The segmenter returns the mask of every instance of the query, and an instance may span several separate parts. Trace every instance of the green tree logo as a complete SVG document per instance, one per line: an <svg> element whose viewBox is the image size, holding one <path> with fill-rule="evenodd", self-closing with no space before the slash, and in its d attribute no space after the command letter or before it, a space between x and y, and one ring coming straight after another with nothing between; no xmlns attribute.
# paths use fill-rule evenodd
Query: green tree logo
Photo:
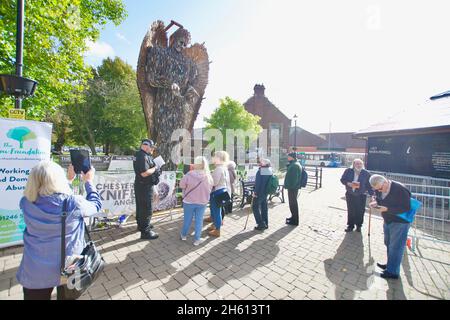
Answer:
<svg viewBox="0 0 450 320"><path fill-rule="evenodd" d="M37 138L34 132L32 132L29 128L25 127L17 127L8 131L7 136L9 138L18 141L20 144L20 149L23 149L23 143L28 140L36 139Z"/></svg>

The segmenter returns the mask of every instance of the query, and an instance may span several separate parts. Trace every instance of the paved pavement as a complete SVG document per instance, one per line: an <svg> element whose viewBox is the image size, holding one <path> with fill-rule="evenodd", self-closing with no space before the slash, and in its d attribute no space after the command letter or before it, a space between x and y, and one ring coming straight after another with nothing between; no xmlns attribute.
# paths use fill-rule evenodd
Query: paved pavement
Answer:
<svg viewBox="0 0 450 320"><path fill-rule="evenodd" d="M227 216L220 239L209 239L205 230L203 244L198 247L192 246L193 237L189 237L186 243L178 239L183 217L178 213L156 222L156 228L161 238L154 242L140 241L134 222L122 228L102 231L94 233L107 264L104 274L80 299L158 299L215 299L255 299L305 299L309 300L338 299L348 300L359 299L371 300L414 299L450 299L450 246L422 240L416 253L407 250L401 272L401 281L386 281L378 276L380 270L374 267L375 262L385 262L381 217L372 216L371 239L367 236L368 214L362 233L345 234L346 212L343 188L338 181L343 169L326 169L324 173L324 188L316 191L305 189L300 196L300 226L296 228L283 224L289 215L288 204L280 204L277 199L269 211L270 228L262 233L253 230L255 223L250 215L248 230L243 230L247 216L250 212L248 208ZM22 299L22 289L15 279L15 274L22 256L22 247L0 250L0 299Z"/></svg>

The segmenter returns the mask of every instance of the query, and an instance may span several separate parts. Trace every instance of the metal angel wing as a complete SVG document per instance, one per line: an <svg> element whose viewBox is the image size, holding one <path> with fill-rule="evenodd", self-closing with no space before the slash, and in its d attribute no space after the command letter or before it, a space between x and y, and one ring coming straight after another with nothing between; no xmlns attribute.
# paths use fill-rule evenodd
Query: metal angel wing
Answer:
<svg viewBox="0 0 450 320"><path fill-rule="evenodd" d="M192 85L199 95L199 98L194 107L192 116L187 125L187 130L192 131L195 121L198 115L199 111L205 92L206 87L208 83L209 69L209 58L206 47L202 44L197 43L186 49L183 52L185 56L193 61L197 68L197 74Z"/></svg>
<svg viewBox="0 0 450 320"><path fill-rule="evenodd" d="M156 93L156 89L146 84L146 59L148 50L152 47L168 47L168 38L164 22L158 20L151 25L142 42L138 60L137 71L137 83L141 98L144 113L149 134L149 138L153 138L157 135L153 130L154 126L150 124L152 118L153 108L155 103Z"/></svg>

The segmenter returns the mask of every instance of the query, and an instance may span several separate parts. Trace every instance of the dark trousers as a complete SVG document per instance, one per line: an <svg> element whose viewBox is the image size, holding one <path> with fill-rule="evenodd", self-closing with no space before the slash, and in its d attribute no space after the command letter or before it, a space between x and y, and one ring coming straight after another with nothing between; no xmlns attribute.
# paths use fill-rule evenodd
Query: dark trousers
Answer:
<svg viewBox="0 0 450 320"><path fill-rule="evenodd" d="M263 227L268 227L268 202L267 195L262 195L255 198L253 198L252 210L255 218L255 220L258 226Z"/></svg>
<svg viewBox="0 0 450 320"><path fill-rule="evenodd" d="M299 212L297 198L299 190L298 189L294 189L292 190L288 190L288 196L289 206L291 214L291 221L294 223L298 224L299 220Z"/></svg>
<svg viewBox="0 0 450 320"><path fill-rule="evenodd" d="M355 225L360 228L363 224L365 211L365 208L367 197L366 195L353 195L346 192L346 197L348 212L348 220L347 225L352 229Z"/></svg>
<svg viewBox="0 0 450 320"><path fill-rule="evenodd" d="M136 211L136 217L138 228L141 232L150 232L150 223L152 215L152 206L153 190L153 186L151 185L135 183L135 189Z"/></svg>
<svg viewBox="0 0 450 320"><path fill-rule="evenodd" d="M38 289L31 289L23 288L24 300L51 300L51 295L53 291L54 288ZM59 289L62 287L57 287L57 300L65 300L63 294L63 290Z"/></svg>

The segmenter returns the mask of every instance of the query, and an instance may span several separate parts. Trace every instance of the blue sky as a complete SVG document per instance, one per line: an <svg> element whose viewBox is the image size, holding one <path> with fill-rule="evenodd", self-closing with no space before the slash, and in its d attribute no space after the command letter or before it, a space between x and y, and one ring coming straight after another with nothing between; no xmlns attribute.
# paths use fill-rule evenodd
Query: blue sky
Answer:
<svg viewBox="0 0 450 320"><path fill-rule="evenodd" d="M411 106L422 102L432 95L450 89L450 46L447 41L450 24L447 14L450 8L450 2L445 0L421 1L389 0L317 0L313 1L283 0L196 0L187 1L125 0L128 17L120 26L108 25L102 30L100 38L86 58L87 62L96 65L107 56L119 56L135 67L141 42L150 24L159 19L167 23L175 19L191 32L193 42L206 43L211 61L210 80L196 126L201 128L204 116L209 116L219 103L218 99L229 96L244 103L253 93L253 86L257 83L265 83L267 97L288 116L299 115L298 125L314 133L327 132L331 123L332 131L357 131Z"/></svg>

